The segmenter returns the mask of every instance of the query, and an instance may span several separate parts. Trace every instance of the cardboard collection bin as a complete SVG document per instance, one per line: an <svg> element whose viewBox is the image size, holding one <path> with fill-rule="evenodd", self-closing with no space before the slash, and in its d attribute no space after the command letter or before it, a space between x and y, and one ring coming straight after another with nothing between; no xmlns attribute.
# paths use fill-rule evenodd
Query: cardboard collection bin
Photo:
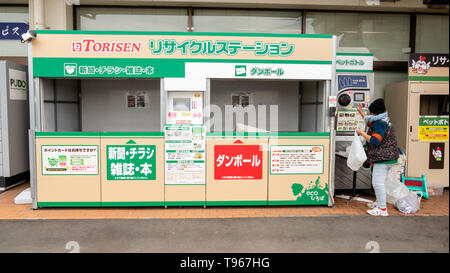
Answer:
<svg viewBox="0 0 450 273"><path fill-rule="evenodd" d="M207 171L206 206L231 206L235 205L239 206L250 205L267 205L267 188L268 184L267 167L268 154L267 151L268 137L249 137L229 136L218 134L212 134L207 140Z"/></svg>

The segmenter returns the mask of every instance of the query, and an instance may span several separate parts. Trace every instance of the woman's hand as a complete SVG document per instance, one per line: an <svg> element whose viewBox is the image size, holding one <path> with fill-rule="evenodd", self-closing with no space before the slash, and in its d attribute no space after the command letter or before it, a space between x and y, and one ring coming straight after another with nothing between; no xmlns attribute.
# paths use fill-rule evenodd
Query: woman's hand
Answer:
<svg viewBox="0 0 450 273"><path fill-rule="evenodd" d="M358 136L359 135L363 136L364 139L368 142L370 142L371 136L366 133L362 130L358 128L355 132L356 132Z"/></svg>
<svg viewBox="0 0 450 273"><path fill-rule="evenodd" d="M364 118L365 114L362 109L362 103L360 103L357 108L357 110L362 117Z"/></svg>

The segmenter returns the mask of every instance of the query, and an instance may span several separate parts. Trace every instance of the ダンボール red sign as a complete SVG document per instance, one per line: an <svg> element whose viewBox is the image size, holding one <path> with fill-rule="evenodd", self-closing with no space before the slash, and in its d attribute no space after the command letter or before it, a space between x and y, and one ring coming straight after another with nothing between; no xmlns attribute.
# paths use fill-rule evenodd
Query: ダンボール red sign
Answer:
<svg viewBox="0 0 450 273"><path fill-rule="evenodd" d="M263 160L262 145L216 145L214 148L214 180L239 180L262 179L263 165Z"/></svg>

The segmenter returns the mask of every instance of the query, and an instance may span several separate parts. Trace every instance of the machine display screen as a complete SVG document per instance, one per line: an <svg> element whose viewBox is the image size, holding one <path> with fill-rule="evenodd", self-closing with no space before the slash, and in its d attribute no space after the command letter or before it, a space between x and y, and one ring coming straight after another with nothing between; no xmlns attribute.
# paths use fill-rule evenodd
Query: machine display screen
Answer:
<svg viewBox="0 0 450 273"><path fill-rule="evenodd" d="M191 98L173 98L173 110L176 111L185 111L187 112L191 110Z"/></svg>
<svg viewBox="0 0 450 273"><path fill-rule="evenodd" d="M365 99L364 93L354 93L354 101L359 102L363 102Z"/></svg>

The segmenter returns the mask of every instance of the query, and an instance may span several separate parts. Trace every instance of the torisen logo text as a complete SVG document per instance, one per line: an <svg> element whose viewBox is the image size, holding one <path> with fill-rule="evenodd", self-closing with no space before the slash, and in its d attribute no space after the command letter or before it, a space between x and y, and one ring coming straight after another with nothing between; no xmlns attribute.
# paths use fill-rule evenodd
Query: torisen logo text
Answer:
<svg viewBox="0 0 450 273"><path fill-rule="evenodd" d="M129 53L134 52L139 52L141 48L141 43L133 42L100 42L93 39L85 39L80 42L72 42L72 51L75 52L112 52L116 53L123 52Z"/></svg>

